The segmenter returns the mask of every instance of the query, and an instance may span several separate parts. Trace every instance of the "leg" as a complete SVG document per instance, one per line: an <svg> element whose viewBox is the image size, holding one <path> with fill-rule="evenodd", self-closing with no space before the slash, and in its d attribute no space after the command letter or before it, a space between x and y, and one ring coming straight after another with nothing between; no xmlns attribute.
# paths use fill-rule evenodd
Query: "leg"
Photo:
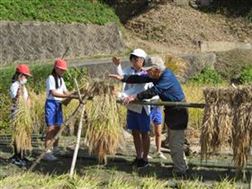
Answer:
<svg viewBox="0 0 252 189"><path fill-rule="evenodd" d="M160 124L158 125L154 125L155 138L155 142L158 154L160 151L161 153L161 137L162 125Z"/></svg>
<svg viewBox="0 0 252 189"><path fill-rule="evenodd" d="M171 153L171 157L173 161L174 165L174 172L181 173L185 173L188 167L187 168L186 158L184 152L184 148L183 150L185 135L184 130L173 130L169 128L167 129L171 130L169 132L169 141Z"/></svg>
<svg viewBox="0 0 252 189"><path fill-rule="evenodd" d="M142 141L141 133L137 130L135 129L132 130L133 139L135 147L137 159L141 159L143 154Z"/></svg>
<svg viewBox="0 0 252 189"><path fill-rule="evenodd" d="M59 131L60 129L60 127L56 125L54 128L54 136L52 137L55 137ZM58 147L59 139L58 137L57 141L56 139L53 145L53 147Z"/></svg>
<svg viewBox="0 0 252 189"><path fill-rule="evenodd" d="M150 138L148 132L144 132L146 133L141 133L142 137L142 143L143 155L142 159L143 157L143 160L148 161L148 156L150 145Z"/></svg>
<svg viewBox="0 0 252 189"><path fill-rule="evenodd" d="M46 130L45 144L45 148L47 148L51 142L53 138L55 135L55 127L53 124L52 126L48 126Z"/></svg>

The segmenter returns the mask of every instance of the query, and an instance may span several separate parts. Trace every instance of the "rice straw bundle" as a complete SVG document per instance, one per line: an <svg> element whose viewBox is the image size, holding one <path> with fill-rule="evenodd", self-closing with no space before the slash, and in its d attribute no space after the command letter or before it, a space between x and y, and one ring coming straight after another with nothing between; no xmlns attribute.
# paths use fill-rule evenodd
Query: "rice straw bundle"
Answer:
<svg viewBox="0 0 252 189"><path fill-rule="evenodd" d="M239 169L243 168L246 164L252 140L252 87L244 87L238 89L230 88L222 89L210 88L204 90L204 94L206 103L204 114L200 140L201 142L201 159L207 159L209 153L218 150L222 146L228 142L232 144L233 152L233 159L236 167Z"/></svg>
<svg viewBox="0 0 252 189"><path fill-rule="evenodd" d="M95 93L100 95L94 96L93 100L88 104L87 113L89 117L87 129L85 135L86 142L89 148L89 152L97 155L100 163L103 162L107 164L106 155L110 154L114 154L122 141L122 127L119 120L118 111L115 97L112 94L111 87L101 84L96 87Z"/></svg>
<svg viewBox="0 0 252 189"><path fill-rule="evenodd" d="M27 103L24 99L25 98L19 98L17 103L17 107L18 107L11 121L13 128L12 140L15 142L17 149L18 152L21 152L22 157L23 155L26 151L30 151L32 150L31 137L32 137L33 123L31 116L30 109Z"/></svg>
<svg viewBox="0 0 252 189"><path fill-rule="evenodd" d="M235 107L233 123L233 129L232 133L233 139L233 151L234 155L233 158L235 166L239 168L240 169L244 168L246 166L249 153L252 142L252 90L251 86L246 88L240 88L236 94L234 100L234 107Z"/></svg>
<svg viewBox="0 0 252 189"><path fill-rule="evenodd" d="M33 91L30 91L29 94L31 101L31 105L30 109L32 121L33 121L34 129L37 132L43 131L45 127L44 111L45 101L46 97L44 93L42 94L37 94Z"/></svg>

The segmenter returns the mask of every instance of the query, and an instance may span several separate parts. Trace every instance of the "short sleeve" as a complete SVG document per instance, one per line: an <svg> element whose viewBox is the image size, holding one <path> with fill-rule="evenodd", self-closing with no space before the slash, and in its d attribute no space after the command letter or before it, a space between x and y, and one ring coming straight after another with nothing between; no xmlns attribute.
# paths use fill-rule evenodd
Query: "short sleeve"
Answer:
<svg viewBox="0 0 252 189"><path fill-rule="evenodd" d="M49 91L54 90L56 89L55 80L53 76L51 75L50 75L47 80L46 84L47 88Z"/></svg>
<svg viewBox="0 0 252 189"><path fill-rule="evenodd" d="M17 95L17 94L19 87L19 83L17 82L15 82L11 85L10 90L10 95L12 99L16 97Z"/></svg>

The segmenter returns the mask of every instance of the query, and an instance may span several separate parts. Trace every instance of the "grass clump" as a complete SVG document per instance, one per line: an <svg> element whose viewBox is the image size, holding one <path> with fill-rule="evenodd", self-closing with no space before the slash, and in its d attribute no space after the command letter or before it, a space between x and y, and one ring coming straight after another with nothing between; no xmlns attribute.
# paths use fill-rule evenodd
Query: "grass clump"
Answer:
<svg viewBox="0 0 252 189"><path fill-rule="evenodd" d="M49 21L68 23L77 22L89 24L88 23L103 25L110 22L119 22L119 20L112 8L105 4L101 1L97 1L93 2L89 0L77 0L79 1L71 0L35 0L31 1L27 0L2 0L0 3L0 20L21 21L34 21L51 22Z"/></svg>

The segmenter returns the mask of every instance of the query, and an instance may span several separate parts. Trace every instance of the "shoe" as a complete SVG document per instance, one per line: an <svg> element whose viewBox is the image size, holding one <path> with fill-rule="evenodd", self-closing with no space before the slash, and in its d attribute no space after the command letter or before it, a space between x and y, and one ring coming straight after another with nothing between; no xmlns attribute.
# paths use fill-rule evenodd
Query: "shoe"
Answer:
<svg viewBox="0 0 252 189"><path fill-rule="evenodd" d="M137 166L139 161L142 159L135 158L133 162L132 161L131 166Z"/></svg>
<svg viewBox="0 0 252 189"><path fill-rule="evenodd" d="M157 157L162 159L167 160L167 158L162 152L158 152L157 155Z"/></svg>
<svg viewBox="0 0 252 189"><path fill-rule="evenodd" d="M146 157L149 159L153 159L153 157L149 155Z"/></svg>
<svg viewBox="0 0 252 189"><path fill-rule="evenodd" d="M144 168L149 166L150 165L149 162L142 159L141 159L138 161L137 168Z"/></svg>
<svg viewBox="0 0 252 189"><path fill-rule="evenodd" d="M12 157L11 159L11 163L17 165L18 166L22 166L20 167L26 166L26 162L16 157Z"/></svg>
<svg viewBox="0 0 252 189"><path fill-rule="evenodd" d="M57 160L57 157L54 156L51 151L50 151L46 153L43 159L49 161L53 161Z"/></svg>
<svg viewBox="0 0 252 189"><path fill-rule="evenodd" d="M55 155L60 154L61 151L59 147L54 147L53 150L53 154L57 154Z"/></svg>
<svg viewBox="0 0 252 189"><path fill-rule="evenodd" d="M178 178L186 179L189 178L189 173L188 169L184 172L172 171L172 173L173 177Z"/></svg>

